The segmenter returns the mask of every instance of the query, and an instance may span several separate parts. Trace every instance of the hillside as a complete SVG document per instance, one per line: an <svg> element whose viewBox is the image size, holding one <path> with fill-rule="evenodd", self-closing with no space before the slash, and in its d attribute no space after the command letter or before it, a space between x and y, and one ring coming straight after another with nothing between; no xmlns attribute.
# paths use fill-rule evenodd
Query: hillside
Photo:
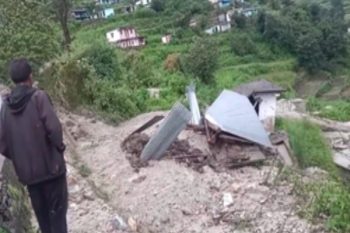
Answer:
<svg viewBox="0 0 350 233"><path fill-rule="evenodd" d="M350 0L317 0L313 2L304 0L225 0L216 5L206 0L154 0L148 5L133 0L107 1L73 0L69 1L52 0L44 1L0 0L0 81L9 85L7 66L14 57L27 57L33 67L33 76L39 87L48 92L58 109L68 147L67 154L70 201L68 217L72 233L94 232L99 233L127 232L154 233L224 233L228 232L241 233L255 232L274 233L348 233L350 212L349 172L336 166L333 157L347 158L350 150L350 72L349 40ZM126 149L124 141L130 133L156 115L165 115L177 101L187 106L186 86L195 83L200 110L204 112L225 88L231 90L241 84L260 79L266 79L284 88L277 106L275 131L285 136L283 140L293 163L291 167L285 166L274 150L243 143L235 136L235 143L209 145L204 127L189 127L182 131L178 139L167 152L164 159L143 164L137 157L160 123L149 128ZM257 151L264 155L264 161L251 163L250 159ZM247 162L249 166L238 168L231 164L220 168L220 164L233 162ZM255 120L260 124L253 107L249 105ZM115 12L107 17L106 12Z"/></svg>

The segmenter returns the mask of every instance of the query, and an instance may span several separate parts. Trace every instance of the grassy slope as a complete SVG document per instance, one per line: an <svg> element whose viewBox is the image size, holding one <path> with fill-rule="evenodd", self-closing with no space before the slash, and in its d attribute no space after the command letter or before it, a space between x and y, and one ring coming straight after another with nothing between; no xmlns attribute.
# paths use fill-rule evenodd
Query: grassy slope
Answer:
<svg viewBox="0 0 350 233"><path fill-rule="evenodd" d="M240 57L233 54L230 49L230 37L231 33L240 33L236 28L232 32L213 35L212 38L218 42L220 51L219 64L219 68L215 74L216 85L207 86L198 82L198 89L199 101L203 104L210 104L221 90L225 88L230 89L244 82L260 78L264 78L280 84L289 90L293 93L292 87L294 84L296 76L294 69L295 60L287 55L274 53L266 43L259 41L257 44L260 56L250 55L244 57ZM161 36L166 33L178 29L173 25L174 19L168 16L158 15L154 17L140 18L139 19L132 15L128 16L118 16L106 21L84 26L75 32L75 40L72 46L74 50L79 51L95 43L106 43L105 35L108 31L121 26L134 26L140 35L145 36L147 41L147 46L137 51L145 56L150 63L154 75L161 77L161 81L160 87L166 90L169 86L169 82L177 82L173 79L183 79L187 83L192 80L180 72L176 73L170 73L164 70L163 65L164 61L169 54L176 53L186 53L196 38L196 34L190 30L184 30L184 35L182 39L168 45L161 45ZM167 92L168 101L161 103L158 101L152 101L150 109L167 108L177 99L182 97L180 93L169 96ZM119 50L121 58L128 52Z"/></svg>

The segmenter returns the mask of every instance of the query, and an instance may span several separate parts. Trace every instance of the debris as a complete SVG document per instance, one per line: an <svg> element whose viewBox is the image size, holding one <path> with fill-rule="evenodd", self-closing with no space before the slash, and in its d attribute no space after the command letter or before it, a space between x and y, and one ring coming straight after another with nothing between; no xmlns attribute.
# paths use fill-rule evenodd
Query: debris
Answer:
<svg viewBox="0 0 350 233"><path fill-rule="evenodd" d="M145 146L148 142L149 140L149 136L145 134L141 133L136 133L132 135L130 135L123 141L122 146L123 150L129 153L127 157L132 167L133 167L137 172L139 168L147 166L147 160L146 162L142 161L140 157L143 150Z"/></svg>
<svg viewBox="0 0 350 233"><path fill-rule="evenodd" d="M144 124L135 130L123 141L122 146L123 147L125 147L125 143L131 140L129 140L133 135L138 134L142 132L155 124L164 118L164 116L158 115L156 116L155 116ZM148 138L146 143L148 142L149 138ZM132 148L131 146L130 148Z"/></svg>
<svg viewBox="0 0 350 233"><path fill-rule="evenodd" d="M343 151L334 153L333 158L334 163L338 166L348 170L350 170L350 158L349 154L350 152L349 150L345 150Z"/></svg>
<svg viewBox="0 0 350 233"><path fill-rule="evenodd" d="M137 184L142 182L148 177L145 175L136 175L132 177L128 180L132 183L133 183Z"/></svg>
<svg viewBox="0 0 350 233"><path fill-rule="evenodd" d="M122 230L126 230L128 226L127 225L121 216L118 215L117 214L113 220L113 225L114 225L116 229Z"/></svg>
<svg viewBox="0 0 350 233"><path fill-rule="evenodd" d="M291 166L293 166L293 162L290 156L290 152L291 150L289 146L288 147L286 143L283 143L276 146L276 147L278 154L282 160L283 164L290 167Z"/></svg>
<svg viewBox="0 0 350 233"><path fill-rule="evenodd" d="M254 106L255 110L264 126L265 129L269 132L274 132L275 124L275 120L277 104L277 98L281 93L285 91L284 89L268 81L264 80L256 81L241 85L234 89L234 91L240 94L248 97L252 105Z"/></svg>
<svg viewBox="0 0 350 233"><path fill-rule="evenodd" d="M293 166L293 161L290 155L293 153L289 144L289 139L287 133L283 132L277 132L272 134L270 136L271 143L272 142L274 146L275 144L275 148L282 161L284 165L289 166Z"/></svg>
<svg viewBox="0 0 350 233"><path fill-rule="evenodd" d="M187 90L187 96L192 114L191 124L196 125L200 125L201 121L201 116L197 99L195 91L195 86L193 83L186 88Z"/></svg>
<svg viewBox="0 0 350 233"><path fill-rule="evenodd" d="M226 193L228 192L224 193L223 194L223 204L225 208L228 207L233 204L233 197L231 193Z"/></svg>
<svg viewBox="0 0 350 233"><path fill-rule="evenodd" d="M132 232L137 232L138 230L137 222L136 221L133 217L129 217L128 219L128 223L129 227L130 228Z"/></svg>
<svg viewBox="0 0 350 233"><path fill-rule="evenodd" d="M218 132L222 131L239 137L264 146L267 147L271 147L272 146L267 133L264 128L259 119L253 107L249 101L247 97L231 91L224 90L216 100L211 106L206 113L205 118L209 122L209 126L213 129Z"/></svg>
<svg viewBox="0 0 350 233"><path fill-rule="evenodd" d="M185 128L187 123L191 119L192 115L182 104L176 103L156 133L150 140L147 144L142 152L141 157L141 161L147 161L151 159L161 159L164 155L165 151L169 148L173 141L175 141L180 132Z"/></svg>

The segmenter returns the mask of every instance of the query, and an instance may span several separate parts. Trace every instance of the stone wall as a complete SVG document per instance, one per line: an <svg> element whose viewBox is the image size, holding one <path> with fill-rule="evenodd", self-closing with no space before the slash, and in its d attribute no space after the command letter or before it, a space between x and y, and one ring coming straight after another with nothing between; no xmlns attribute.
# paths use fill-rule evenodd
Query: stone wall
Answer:
<svg viewBox="0 0 350 233"><path fill-rule="evenodd" d="M0 233L6 232L15 233L29 233L33 232L31 225L31 215L28 198L25 188L19 183L17 179L11 161L5 160L0 155L0 172L1 170L0 179Z"/></svg>

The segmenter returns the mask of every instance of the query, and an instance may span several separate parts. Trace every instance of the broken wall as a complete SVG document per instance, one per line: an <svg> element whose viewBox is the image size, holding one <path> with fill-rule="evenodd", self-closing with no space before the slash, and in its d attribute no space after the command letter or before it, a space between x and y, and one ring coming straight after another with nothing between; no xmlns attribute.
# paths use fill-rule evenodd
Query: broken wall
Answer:
<svg viewBox="0 0 350 233"><path fill-rule="evenodd" d="M273 93L263 93L259 94L256 94L256 98L258 99L260 98L261 100L259 108L259 119L261 120L266 131L271 132L269 133L274 132L275 125L275 121L277 105L277 95Z"/></svg>

